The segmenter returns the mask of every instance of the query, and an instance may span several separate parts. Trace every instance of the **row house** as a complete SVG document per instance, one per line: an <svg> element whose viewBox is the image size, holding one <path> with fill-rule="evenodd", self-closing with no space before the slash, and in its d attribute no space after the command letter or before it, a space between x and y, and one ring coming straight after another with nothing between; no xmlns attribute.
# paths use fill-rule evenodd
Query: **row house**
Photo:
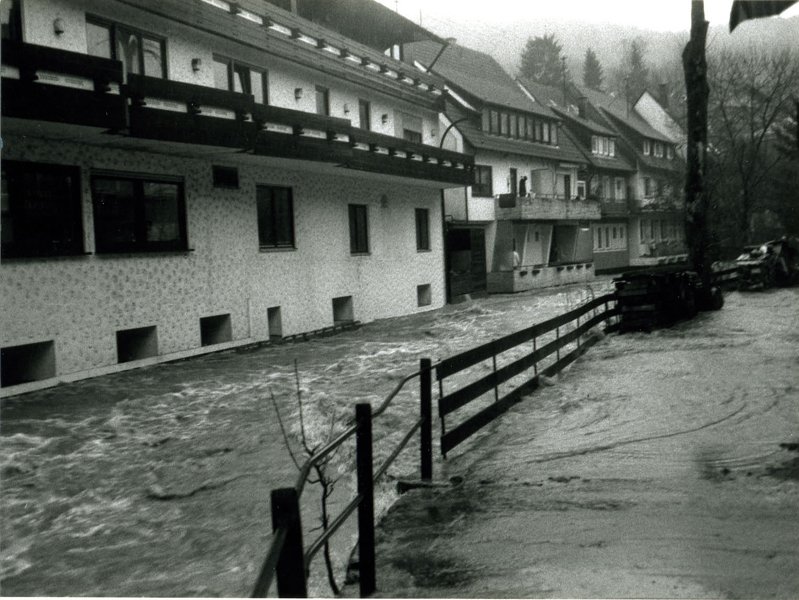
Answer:
<svg viewBox="0 0 799 600"><path fill-rule="evenodd" d="M401 44L436 37L372 0L346 2L227 0L2 0L2 230L0 340L2 351L2 396L81 378L352 323L430 310L445 304L442 190L470 185L474 176L472 157L440 147L444 83L397 60Z"/></svg>
<svg viewBox="0 0 799 600"><path fill-rule="evenodd" d="M678 140L654 128L624 98L617 98L588 88L575 86L575 95L582 98L593 107L598 118L618 133L619 147L625 157L636 168L631 181L628 203L630 210L628 240L630 266L641 267L684 262L687 258L687 251L684 222L685 216L682 192L685 164L678 151Z"/></svg>
<svg viewBox="0 0 799 600"><path fill-rule="evenodd" d="M449 136L441 141L452 149L475 155L475 184L460 190L448 190L445 194L445 214L447 221L447 264L451 298L481 292L516 292L538 287L585 281L593 277L590 223L601 218L599 204L579 192L578 173L587 163L570 138L562 134L560 116L521 89L492 57L449 41L445 46L430 40L406 45L403 49L404 58L422 71L440 76L446 81L446 101L442 124Z"/></svg>
<svg viewBox="0 0 799 600"><path fill-rule="evenodd" d="M570 138L585 157L585 165L578 173L578 196L600 203L601 220L591 222L594 268L597 273L617 271L630 266L629 237L630 199L633 195L635 167L626 155L617 131L609 126L586 97L578 93L570 86L558 88L543 85L522 78L518 82L539 102L547 106L561 118L564 125L562 133Z"/></svg>

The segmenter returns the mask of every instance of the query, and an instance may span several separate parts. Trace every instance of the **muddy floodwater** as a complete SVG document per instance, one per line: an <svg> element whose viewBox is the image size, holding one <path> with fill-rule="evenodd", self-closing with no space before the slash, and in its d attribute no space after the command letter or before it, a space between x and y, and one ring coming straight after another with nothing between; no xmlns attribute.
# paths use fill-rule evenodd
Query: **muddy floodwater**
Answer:
<svg viewBox="0 0 799 600"><path fill-rule="evenodd" d="M729 294L724 309L655 333L608 336L565 372L449 456L440 479L449 485L406 493L392 508L380 526L377 551L379 592L385 596L435 597L676 598L797 598L799 587L799 288Z"/></svg>
<svg viewBox="0 0 799 600"><path fill-rule="evenodd" d="M219 354L75 383L6 400L2 406L0 437L2 469L2 578L0 590L3 595L248 596L267 550L271 527L268 498L270 489L294 484L296 474L275 416L272 393L283 414L295 449L299 430L293 366L297 359L309 437L314 444L343 428L357 402L380 403L403 377L416 370L420 357L442 358L556 315L611 287L607 279L591 285L524 295L493 297L412 316L372 323L352 332L302 343ZM416 391L403 392L375 426L378 458L391 449L381 443L399 439L419 414ZM348 499L354 484L346 447L334 466L338 480L335 506ZM337 537L333 556L341 574L353 542L352 527ZM318 493L311 485L303 498L303 518L308 531L316 525ZM392 477L417 476L418 452L406 452L391 471ZM315 567L309 589L314 596L331 594ZM396 497L389 483L378 492L377 509L384 510Z"/></svg>

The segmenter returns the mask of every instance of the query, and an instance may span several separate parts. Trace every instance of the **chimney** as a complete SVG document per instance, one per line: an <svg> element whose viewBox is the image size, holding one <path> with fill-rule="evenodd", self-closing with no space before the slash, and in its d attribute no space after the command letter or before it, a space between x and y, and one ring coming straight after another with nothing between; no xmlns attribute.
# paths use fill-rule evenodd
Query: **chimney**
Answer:
<svg viewBox="0 0 799 600"><path fill-rule="evenodd" d="M586 118L587 108L587 98L584 96L580 96L577 101L578 103L578 116L581 118Z"/></svg>
<svg viewBox="0 0 799 600"><path fill-rule="evenodd" d="M667 84L663 82L658 84L659 96L658 100L664 108L668 109L669 105L669 96L667 88Z"/></svg>

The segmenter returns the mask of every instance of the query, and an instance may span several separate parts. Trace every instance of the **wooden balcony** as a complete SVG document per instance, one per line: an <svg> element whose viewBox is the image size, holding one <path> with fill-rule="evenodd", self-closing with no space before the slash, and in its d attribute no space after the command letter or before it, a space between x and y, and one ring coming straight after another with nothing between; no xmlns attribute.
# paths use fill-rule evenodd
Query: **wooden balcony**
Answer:
<svg viewBox="0 0 799 600"><path fill-rule="evenodd" d="M125 99L118 91L123 78L122 66L120 62L52 48L8 40L2 40L2 117L91 127L114 131L123 129L126 125L126 112Z"/></svg>
<svg viewBox="0 0 799 600"><path fill-rule="evenodd" d="M564 220L598 220L602 217L599 202L595 200L577 199L568 200L561 196L535 195L529 195L522 197L506 194L497 197L496 204L496 220L547 220L551 221Z"/></svg>
<svg viewBox="0 0 799 600"><path fill-rule="evenodd" d="M255 103L252 95L226 91L214 88L137 75L128 75L128 81L124 88L125 95L131 98L129 134L134 137L198 145L225 147L244 150L253 148L257 131L256 125L251 118Z"/></svg>

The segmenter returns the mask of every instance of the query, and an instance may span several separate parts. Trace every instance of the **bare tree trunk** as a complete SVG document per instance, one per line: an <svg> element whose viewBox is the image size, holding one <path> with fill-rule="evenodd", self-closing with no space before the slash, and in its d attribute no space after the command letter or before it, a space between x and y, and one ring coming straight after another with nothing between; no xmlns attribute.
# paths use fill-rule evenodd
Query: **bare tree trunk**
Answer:
<svg viewBox="0 0 799 600"><path fill-rule="evenodd" d="M683 58L687 95L687 123L688 127L687 160L687 173L685 185L686 234L688 240L690 261L706 285L710 284L710 267L707 254L708 242L707 222L708 200L705 182L705 173L707 153L707 113L709 90L707 80L706 43L708 24L704 17L704 0L692 0L692 22L690 39L683 53Z"/></svg>

